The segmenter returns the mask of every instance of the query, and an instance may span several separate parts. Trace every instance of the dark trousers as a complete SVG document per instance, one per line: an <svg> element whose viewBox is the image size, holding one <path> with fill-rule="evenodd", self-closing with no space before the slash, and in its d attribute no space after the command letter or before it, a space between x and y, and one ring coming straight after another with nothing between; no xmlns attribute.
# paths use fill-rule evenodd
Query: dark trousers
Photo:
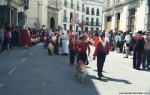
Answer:
<svg viewBox="0 0 150 95"><path fill-rule="evenodd" d="M80 59L81 60L86 64L87 58L87 54L85 53L79 53L77 57L77 63Z"/></svg>
<svg viewBox="0 0 150 95"><path fill-rule="evenodd" d="M74 63L75 58L75 54L76 54L74 50L70 50L70 64L73 65Z"/></svg>
<svg viewBox="0 0 150 95"><path fill-rule="evenodd" d="M97 64L98 74L99 78L102 74L104 63L106 58L106 54L104 53L98 53L97 58Z"/></svg>
<svg viewBox="0 0 150 95"><path fill-rule="evenodd" d="M123 51L123 43L124 42L120 43L120 47L119 48L121 54Z"/></svg>
<svg viewBox="0 0 150 95"><path fill-rule="evenodd" d="M140 68L142 61L142 57L143 53L141 51L135 50L137 51L133 51L133 68L136 69L140 69Z"/></svg>
<svg viewBox="0 0 150 95"><path fill-rule="evenodd" d="M143 69L145 69L145 65L148 69L150 65L150 50L144 50L143 56L142 65Z"/></svg>

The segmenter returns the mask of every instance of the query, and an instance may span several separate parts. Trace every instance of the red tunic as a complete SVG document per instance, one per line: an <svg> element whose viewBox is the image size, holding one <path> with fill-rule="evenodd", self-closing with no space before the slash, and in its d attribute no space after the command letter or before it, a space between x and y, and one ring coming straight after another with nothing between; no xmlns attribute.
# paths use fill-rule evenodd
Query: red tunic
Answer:
<svg viewBox="0 0 150 95"><path fill-rule="evenodd" d="M99 37L95 37L94 40L94 46L96 47L100 40L99 41Z"/></svg>
<svg viewBox="0 0 150 95"><path fill-rule="evenodd" d="M25 45L30 46L31 46L31 39L29 34L27 30L26 29L22 29L20 32L20 44L23 46L27 46Z"/></svg>
<svg viewBox="0 0 150 95"><path fill-rule="evenodd" d="M86 53L87 49L90 53L90 47L88 43L81 41L79 41L77 49L78 49L78 52L85 53Z"/></svg>
<svg viewBox="0 0 150 95"><path fill-rule="evenodd" d="M69 46L68 44L69 49L75 51L76 53L77 50L78 42L76 38L75 39L74 41L71 37L69 40Z"/></svg>
<svg viewBox="0 0 150 95"><path fill-rule="evenodd" d="M105 47L103 47L101 42L99 41L95 49L93 56L97 56L97 54L102 52L108 54L109 54L109 43L107 41Z"/></svg>

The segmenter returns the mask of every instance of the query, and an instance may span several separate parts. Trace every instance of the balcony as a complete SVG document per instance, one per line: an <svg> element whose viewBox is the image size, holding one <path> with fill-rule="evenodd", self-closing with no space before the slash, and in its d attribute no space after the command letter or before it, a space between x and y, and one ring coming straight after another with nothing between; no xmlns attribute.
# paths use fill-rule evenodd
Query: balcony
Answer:
<svg viewBox="0 0 150 95"><path fill-rule="evenodd" d="M86 22L85 25L92 26L100 26L100 23L98 22Z"/></svg>

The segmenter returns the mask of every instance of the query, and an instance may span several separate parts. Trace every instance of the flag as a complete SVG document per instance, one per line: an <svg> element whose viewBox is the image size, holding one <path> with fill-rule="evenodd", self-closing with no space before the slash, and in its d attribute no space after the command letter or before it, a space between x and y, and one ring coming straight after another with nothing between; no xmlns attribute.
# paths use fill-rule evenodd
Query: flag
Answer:
<svg viewBox="0 0 150 95"><path fill-rule="evenodd" d="M77 14L75 13L75 9L72 17L71 22L73 26L76 24L77 20Z"/></svg>

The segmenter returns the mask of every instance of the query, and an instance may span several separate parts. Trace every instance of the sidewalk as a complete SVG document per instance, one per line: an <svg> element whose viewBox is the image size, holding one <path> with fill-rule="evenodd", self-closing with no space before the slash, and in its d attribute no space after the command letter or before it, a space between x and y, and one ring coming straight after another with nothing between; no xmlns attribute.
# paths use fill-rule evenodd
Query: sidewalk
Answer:
<svg viewBox="0 0 150 95"><path fill-rule="evenodd" d="M96 61L92 61L88 66L88 69L89 77L95 85L95 86L100 93L101 91L101 95L119 95L119 93L127 93L132 92L130 93L138 92L147 93L149 91L150 87L150 81L149 83L150 77L150 72L148 71L139 71L132 69L132 60L129 56L129 58L123 58L124 56L125 55L114 52L110 52L110 53L107 57L105 63L103 71L104 71L103 73L105 77L101 80L97 80L97 72ZM121 94L124 95L130 95L128 94ZM136 94L131 94L134 95L138 95ZM93 50L93 47L92 48Z"/></svg>

